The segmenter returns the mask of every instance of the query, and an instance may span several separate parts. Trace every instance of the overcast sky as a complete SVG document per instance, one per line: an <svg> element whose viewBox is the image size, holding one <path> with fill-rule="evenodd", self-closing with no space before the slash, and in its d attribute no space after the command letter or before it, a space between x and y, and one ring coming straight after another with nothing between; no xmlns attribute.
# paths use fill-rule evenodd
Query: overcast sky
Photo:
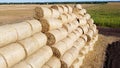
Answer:
<svg viewBox="0 0 120 68"><path fill-rule="evenodd" d="M75 1L74 2L78 1L82 2L83 1L120 1L120 0L0 0L0 2L64 2L73 1L71 2Z"/></svg>

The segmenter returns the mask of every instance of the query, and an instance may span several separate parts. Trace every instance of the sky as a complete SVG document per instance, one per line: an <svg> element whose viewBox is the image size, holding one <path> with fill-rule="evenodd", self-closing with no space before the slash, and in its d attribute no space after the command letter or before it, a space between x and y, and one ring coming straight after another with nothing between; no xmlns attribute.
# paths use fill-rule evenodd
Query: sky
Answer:
<svg viewBox="0 0 120 68"><path fill-rule="evenodd" d="M120 0L0 0L0 2L66 2L71 1L69 2L73 1L71 2L75 1L73 2L80 1L80 2L87 1L120 1Z"/></svg>

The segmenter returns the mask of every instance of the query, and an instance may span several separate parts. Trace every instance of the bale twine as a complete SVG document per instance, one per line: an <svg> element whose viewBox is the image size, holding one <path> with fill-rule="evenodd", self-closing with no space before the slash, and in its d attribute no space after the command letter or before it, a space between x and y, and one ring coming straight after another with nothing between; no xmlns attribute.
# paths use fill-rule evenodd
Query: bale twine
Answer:
<svg viewBox="0 0 120 68"><path fill-rule="evenodd" d="M68 23L68 19L66 15L65 14L61 14L63 15L60 15L58 19L60 19L61 20L63 24Z"/></svg>
<svg viewBox="0 0 120 68"><path fill-rule="evenodd" d="M46 45L47 41L47 36L43 33L39 32L41 33L34 34L32 37L37 41L35 42L39 42L38 43L39 48L40 48L45 45Z"/></svg>
<svg viewBox="0 0 120 68"><path fill-rule="evenodd" d="M61 63L59 59L56 57L54 56L50 58L48 62L44 63L46 64L41 67L44 68L44 66L49 66L49 68L61 68Z"/></svg>
<svg viewBox="0 0 120 68"><path fill-rule="evenodd" d="M67 46L65 42L60 41L60 42L57 43L52 46L52 49L55 56L59 58L67 51Z"/></svg>
<svg viewBox="0 0 120 68"><path fill-rule="evenodd" d="M70 67L71 68L80 68L80 67L83 63L83 61L85 57L84 55L80 56L80 54Z"/></svg>
<svg viewBox="0 0 120 68"><path fill-rule="evenodd" d="M63 8L63 13L68 13L69 11L69 10L66 6L62 5L59 6Z"/></svg>
<svg viewBox="0 0 120 68"><path fill-rule="evenodd" d="M4 61L5 60L7 64L7 68L8 68L14 65L19 62L23 59L24 59L26 55L25 54L24 48L19 44L17 43L12 43L14 44L10 44L5 47L4 47L0 49L0 54L4 57Z"/></svg>
<svg viewBox="0 0 120 68"><path fill-rule="evenodd" d="M47 17L51 17L52 13L52 11L47 7L36 7L35 10L36 14L38 18L42 18L45 17L43 18Z"/></svg>
<svg viewBox="0 0 120 68"><path fill-rule="evenodd" d="M68 9L68 13L72 13L73 9L70 5L65 5Z"/></svg>
<svg viewBox="0 0 120 68"><path fill-rule="evenodd" d="M10 26L12 25L2 25L4 26L0 26L0 47L4 46L5 45L16 41L17 39L17 33L15 29Z"/></svg>
<svg viewBox="0 0 120 68"><path fill-rule="evenodd" d="M61 68L69 68L73 62L77 57L79 52L75 47L73 47L70 49L60 58L62 66L61 64Z"/></svg>
<svg viewBox="0 0 120 68"><path fill-rule="evenodd" d="M29 56L39 49L40 48L38 42L37 42L33 37L27 38L23 40L17 42L23 46L26 52L26 55Z"/></svg>
<svg viewBox="0 0 120 68"><path fill-rule="evenodd" d="M21 62L17 64L10 68L34 68L32 66L24 61Z"/></svg>
<svg viewBox="0 0 120 68"><path fill-rule="evenodd" d="M12 27L16 29L18 37L18 40L21 40L31 36L32 32L32 30L30 24L29 24L25 22L21 22L21 23L12 24Z"/></svg>
<svg viewBox="0 0 120 68"><path fill-rule="evenodd" d="M63 29L64 27L68 32L69 33L70 33L78 27L79 25L77 20L75 20L73 21L63 25Z"/></svg>
<svg viewBox="0 0 120 68"><path fill-rule="evenodd" d="M81 11L82 7L80 4L78 4L74 6L76 7L74 8L80 9Z"/></svg>
<svg viewBox="0 0 120 68"><path fill-rule="evenodd" d="M91 18L90 13L89 15L88 13L83 16L88 20Z"/></svg>
<svg viewBox="0 0 120 68"><path fill-rule="evenodd" d="M32 35L41 31L42 30L42 26L40 22L41 21L35 20L29 20L25 22L29 23L32 29Z"/></svg>
<svg viewBox="0 0 120 68"><path fill-rule="evenodd" d="M52 45L59 41L63 39L67 36L67 32L64 28L60 28L60 29L53 30L46 33L47 39L48 37L47 45Z"/></svg>
<svg viewBox="0 0 120 68"><path fill-rule="evenodd" d="M57 28L62 27L62 21L54 18L42 18L40 21L42 25L42 32L46 32L50 30L56 29Z"/></svg>
<svg viewBox="0 0 120 68"><path fill-rule="evenodd" d="M57 5L53 5L53 6L50 7L57 10L60 12L61 15L64 11L63 8Z"/></svg>
<svg viewBox="0 0 120 68"><path fill-rule="evenodd" d="M27 58L25 61L33 67L31 68L41 68L50 58L51 56L52 58L53 53L51 48L49 46L45 46L40 49L35 53Z"/></svg>
<svg viewBox="0 0 120 68"><path fill-rule="evenodd" d="M3 56L0 55L0 68L7 68L7 65L5 60Z"/></svg>
<svg viewBox="0 0 120 68"><path fill-rule="evenodd" d="M51 8L52 14L52 16L50 17L57 18L60 16L60 12L58 10Z"/></svg>

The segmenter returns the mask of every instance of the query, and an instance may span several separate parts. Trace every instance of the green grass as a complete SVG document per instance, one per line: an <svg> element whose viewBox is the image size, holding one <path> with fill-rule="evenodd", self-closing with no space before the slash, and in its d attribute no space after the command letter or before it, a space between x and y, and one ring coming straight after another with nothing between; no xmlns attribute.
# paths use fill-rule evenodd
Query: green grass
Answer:
<svg viewBox="0 0 120 68"><path fill-rule="evenodd" d="M118 4L119 3L116 4L112 3L114 4L110 3L111 4L107 3L109 4L98 4L91 7L88 7L86 8L88 12L92 17L95 21L96 24L100 26L107 27L120 27L120 3Z"/></svg>

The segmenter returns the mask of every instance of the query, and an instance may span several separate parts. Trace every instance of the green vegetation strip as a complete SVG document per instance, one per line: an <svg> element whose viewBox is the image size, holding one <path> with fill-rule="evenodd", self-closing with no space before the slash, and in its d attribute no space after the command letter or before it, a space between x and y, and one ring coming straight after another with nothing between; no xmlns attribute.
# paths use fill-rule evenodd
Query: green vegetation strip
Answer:
<svg viewBox="0 0 120 68"><path fill-rule="evenodd" d="M92 18L94 19L96 24L100 26L107 27L120 27L120 3L110 3L106 4L95 4L94 6L88 7L86 8L89 14L91 14Z"/></svg>

